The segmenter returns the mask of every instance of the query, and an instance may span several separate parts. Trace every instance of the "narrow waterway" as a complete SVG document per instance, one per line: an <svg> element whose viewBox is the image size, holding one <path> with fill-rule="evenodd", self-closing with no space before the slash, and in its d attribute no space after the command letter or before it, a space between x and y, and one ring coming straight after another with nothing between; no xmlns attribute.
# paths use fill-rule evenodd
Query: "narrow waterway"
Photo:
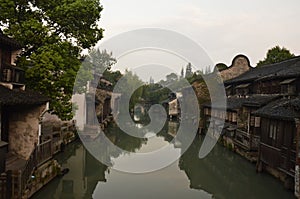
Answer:
<svg viewBox="0 0 300 199"><path fill-rule="evenodd" d="M116 199L120 198L125 199L141 198L145 199L156 198L170 198L175 199L179 198L192 199L212 198L225 199L264 199L268 198L277 199L284 199L295 198L292 192L285 190L283 186L278 180L267 174L257 174L255 171L255 166L227 149L219 145L215 146L212 152L205 158L200 160L198 154L202 141L202 137L196 137L194 141L189 148L181 157L181 158L171 165L158 171L145 174L130 174L118 171L106 166L95 159L84 147L80 141L68 145L63 153L57 155L56 159L61 163L64 168L69 168L69 172L62 177L58 177L42 189L41 191L34 195L33 199L48 199L52 198L59 199L86 199L95 198ZM176 143L173 139L174 134L177 124L172 122L167 124L162 131L152 138L144 139L133 138L125 134L115 126L108 127L105 132L108 138L121 148L133 152L143 152L151 150L152 146L159 147L171 144L174 146L174 151L180 150L180 143ZM113 164L118 164L118 160L123 159L131 155L120 153L115 153L111 159Z"/></svg>

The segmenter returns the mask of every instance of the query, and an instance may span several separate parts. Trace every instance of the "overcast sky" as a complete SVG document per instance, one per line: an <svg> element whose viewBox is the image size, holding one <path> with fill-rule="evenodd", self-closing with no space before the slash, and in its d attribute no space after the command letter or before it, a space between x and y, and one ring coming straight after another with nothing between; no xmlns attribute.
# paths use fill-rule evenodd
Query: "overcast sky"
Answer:
<svg viewBox="0 0 300 199"><path fill-rule="evenodd" d="M104 36L104 40L121 33L125 31L148 27L161 28L172 30L187 36L199 44L206 52L214 63L224 62L227 66L231 64L233 58L238 54L245 54L250 60L252 66L256 66L257 62L265 57L267 50L276 45L284 46L296 55L300 55L300 27L299 23L300 15L300 0L289 0L285 1L281 0L206 0L102 0L103 8L100 25L105 29Z"/></svg>
<svg viewBox="0 0 300 199"><path fill-rule="evenodd" d="M300 15L300 0L289 0L285 1L281 0L207 0L102 0L103 10L100 24L105 30L104 35L106 39L123 32L136 29L152 27L159 28L165 28L183 34L197 42L207 53L214 63L222 62L229 65L236 54L244 54L249 57L252 66L255 66L258 61L264 58L267 50L276 45L284 46L296 55L300 55L300 27L299 23Z"/></svg>

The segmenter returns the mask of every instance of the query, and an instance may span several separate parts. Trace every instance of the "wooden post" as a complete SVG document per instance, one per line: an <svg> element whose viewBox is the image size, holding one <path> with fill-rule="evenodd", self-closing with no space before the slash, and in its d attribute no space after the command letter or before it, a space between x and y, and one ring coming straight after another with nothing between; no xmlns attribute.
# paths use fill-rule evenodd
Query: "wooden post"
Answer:
<svg viewBox="0 0 300 199"><path fill-rule="evenodd" d="M7 171L6 174L6 184L7 182L6 187L6 195L7 199L13 198L13 192L12 185L13 187L12 180L12 173L11 171Z"/></svg>
<svg viewBox="0 0 300 199"><path fill-rule="evenodd" d="M296 157L295 174L294 178L295 182L295 191L294 193L297 198L300 199L300 120L297 118L295 118L296 132Z"/></svg>
<svg viewBox="0 0 300 199"><path fill-rule="evenodd" d="M260 159L261 155L261 137L260 139L258 145L258 154L256 166L256 172L260 172L259 173L263 171L263 164ZM261 134L259 135L261 136Z"/></svg>

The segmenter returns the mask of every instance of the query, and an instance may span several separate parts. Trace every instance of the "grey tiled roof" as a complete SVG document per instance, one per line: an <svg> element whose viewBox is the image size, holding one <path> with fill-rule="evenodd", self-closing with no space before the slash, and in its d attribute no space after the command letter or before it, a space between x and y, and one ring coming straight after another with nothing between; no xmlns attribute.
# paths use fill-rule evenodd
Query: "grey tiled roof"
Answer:
<svg viewBox="0 0 300 199"><path fill-rule="evenodd" d="M299 118L300 116L300 99L298 96L297 98L291 99L280 99L270 103L254 112L254 114L260 116L264 117L280 119L285 120L294 120L294 118Z"/></svg>
<svg viewBox="0 0 300 199"><path fill-rule="evenodd" d="M5 105L9 106L16 105L36 105L43 104L49 101L49 98L46 97L37 92L28 90L25 91L21 90L11 90L5 87L0 85L0 105Z"/></svg>
<svg viewBox="0 0 300 199"><path fill-rule="evenodd" d="M241 83L252 82L258 80L267 80L277 78L282 78L295 77L300 76L300 56L298 56L279 63L262 66L260 67L252 68L248 71L237 77L226 81L225 82L226 85L234 83Z"/></svg>

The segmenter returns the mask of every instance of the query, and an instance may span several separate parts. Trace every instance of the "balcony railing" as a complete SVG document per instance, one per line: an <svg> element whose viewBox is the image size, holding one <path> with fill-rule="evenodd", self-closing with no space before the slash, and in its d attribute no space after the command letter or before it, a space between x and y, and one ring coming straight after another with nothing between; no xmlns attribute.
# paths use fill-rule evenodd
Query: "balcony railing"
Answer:
<svg viewBox="0 0 300 199"><path fill-rule="evenodd" d="M21 69L11 65L6 64L2 64L2 67L0 73L0 80L1 82L10 83L20 84L24 84L25 80L25 71Z"/></svg>
<svg viewBox="0 0 300 199"><path fill-rule="evenodd" d="M250 134L242 130L238 129L237 128L234 140L236 144L237 144L243 148L247 150L251 150L254 151L258 150L260 137L255 135Z"/></svg>

